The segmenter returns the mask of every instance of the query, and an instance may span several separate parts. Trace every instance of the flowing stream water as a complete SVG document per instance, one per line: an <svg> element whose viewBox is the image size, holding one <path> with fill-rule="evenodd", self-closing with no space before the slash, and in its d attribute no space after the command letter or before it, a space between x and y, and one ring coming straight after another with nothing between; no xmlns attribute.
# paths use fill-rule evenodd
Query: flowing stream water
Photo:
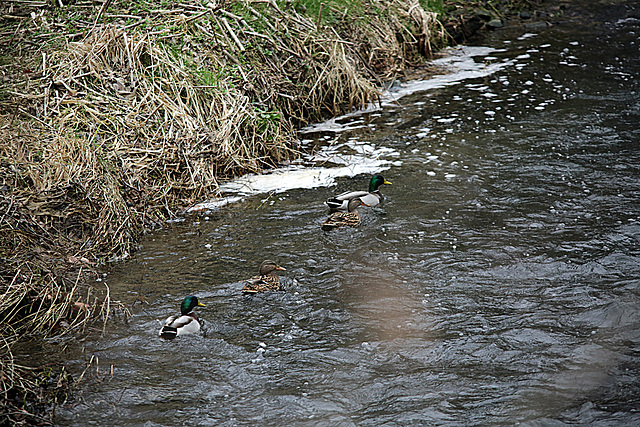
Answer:
<svg viewBox="0 0 640 427"><path fill-rule="evenodd" d="M106 334L88 337L68 368L79 374L88 358L95 358L72 403L58 408L57 423L64 426L285 425L363 426L368 425L640 425L640 20L615 18L583 25L576 23L486 39L483 46L457 49L444 62L457 59L460 68L432 80L402 84L391 91L383 108L354 114L306 130L301 138L311 156L268 178L236 181L227 187L233 203L170 224L146 236L132 259L105 273L112 296L128 304L141 297L128 322L114 321ZM381 172L393 185L380 187L387 200L377 208L360 208L364 219L360 227L324 233L319 226L328 213L322 202L332 194L350 189L365 189L372 172ZM184 295L196 294L207 307L197 307L206 333L165 341L157 337L161 320L177 311ZM242 297L242 279L255 275L263 259L274 259L288 270L282 274L285 291Z"/></svg>

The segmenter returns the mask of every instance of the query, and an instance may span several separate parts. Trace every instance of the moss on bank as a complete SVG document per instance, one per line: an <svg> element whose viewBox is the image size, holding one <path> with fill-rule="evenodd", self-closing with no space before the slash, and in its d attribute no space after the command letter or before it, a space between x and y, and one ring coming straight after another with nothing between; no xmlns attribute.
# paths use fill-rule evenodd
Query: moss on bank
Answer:
<svg viewBox="0 0 640 427"><path fill-rule="evenodd" d="M2 411L1 423L44 423L51 419L36 414L55 402L70 379L57 367L54 382L50 370L22 366L13 360L12 347L21 337L76 333L94 320L105 321L110 312L108 289L96 290L79 287L97 264L109 259L125 258L144 229L173 216L184 207L216 193L218 180L270 167L298 156L295 130L303 124L364 106L377 99L380 83L400 74L410 64L419 63L445 42L445 35L435 13L424 6L442 8L438 1L362 0L354 2L339 0L252 1L148 0L91 2L33 1L0 4L0 79L0 308Z"/></svg>

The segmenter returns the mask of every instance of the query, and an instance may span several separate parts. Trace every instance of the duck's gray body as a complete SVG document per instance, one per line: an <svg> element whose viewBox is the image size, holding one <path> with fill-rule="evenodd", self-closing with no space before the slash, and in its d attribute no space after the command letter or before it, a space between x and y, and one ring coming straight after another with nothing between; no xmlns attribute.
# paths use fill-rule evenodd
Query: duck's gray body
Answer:
<svg viewBox="0 0 640 427"><path fill-rule="evenodd" d="M329 199L324 203L333 211L347 211L349 200L350 200L358 196L364 204L371 206L376 206L384 200L384 197L379 190L373 192L361 191L356 191L346 192Z"/></svg>
<svg viewBox="0 0 640 427"><path fill-rule="evenodd" d="M348 207L349 201L355 198L360 198L364 206L378 206L384 199L384 197L378 189L381 185L386 184L390 185L391 183L378 174L376 174L370 179L368 191L354 191L346 192L328 199L325 203L330 209L332 212L343 211L348 211Z"/></svg>

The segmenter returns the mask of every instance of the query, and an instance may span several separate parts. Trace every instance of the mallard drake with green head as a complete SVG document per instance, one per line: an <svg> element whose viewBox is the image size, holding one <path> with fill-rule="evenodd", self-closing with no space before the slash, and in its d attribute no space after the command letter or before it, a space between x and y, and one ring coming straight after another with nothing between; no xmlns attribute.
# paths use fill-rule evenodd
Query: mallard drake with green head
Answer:
<svg viewBox="0 0 640 427"><path fill-rule="evenodd" d="M173 339L178 336L196 333L200 330L200 325L197 315L191 311L197 306L205 307L205 305L199 302L197 297L193 296L186 296L181 305L181 315L173 315L167 318L164 325L159 332L160 337L167 339Z"/></svg>
<svg viewBox="0 0 640 427"><path fill-rule="evenodd" d="M273 290L281 290L281 285L279 276L274 271L285 271L287 270L273 261L269 260L264 260L260 266L259 275L246 280L245 279L245 284L242 289L242 293L248 294L249 293L255 293Z"/></svg>
<svg viewBox="0 0 640 427"><path fill-rule="evenodd" d="M366 206L375 206L384 200L384 195L379 191L379 187L384 184L392 185L392 183L386 180L381 175L377 174L371 178L368 191L356 191L346 192L334 197L328 199L325 203L332 211L348 211L348 201L358 196Z"/></svg>
<svg viewBox="0 0 640 427"><path fill-rule="evenodd" d="M366 206L370 206L363 202L361 198L355 197L348 201L348 212L334 212L324 221L321 227L325 232L340 227L348 226L351 227L355 227L359 225L361 221L361 217L357 209L360 205Z"/></svg>

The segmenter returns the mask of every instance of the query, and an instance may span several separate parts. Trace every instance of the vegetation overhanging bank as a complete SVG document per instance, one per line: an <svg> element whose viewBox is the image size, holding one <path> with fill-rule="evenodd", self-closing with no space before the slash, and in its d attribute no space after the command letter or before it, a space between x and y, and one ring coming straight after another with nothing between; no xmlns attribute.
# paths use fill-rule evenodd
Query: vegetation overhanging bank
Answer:
<svg viewBox="0 0 640 427"><path fill-rule="evenodd" d="M148 227L175 215L180 209L215 193L219 179L262 170L299 155L294 131L304 124L361 107L376 100L382 83L401 75L407 67L418 65L449 40L438 15L444 10L440 0L241 0L168 0L100 1L33 0L3 2L0 6L0 79L0 268L0 380L3 403L1 423L13 420L37 422L38 406L54 402L67 385L67 376L57 367L54 384L44 371L23 366L13 358L12 347L21 337L73 333L110 316L108 289L98 290L79 287L98 262L126 257L137 237ZM39 395L47 383L54 394Z"/></svg>

